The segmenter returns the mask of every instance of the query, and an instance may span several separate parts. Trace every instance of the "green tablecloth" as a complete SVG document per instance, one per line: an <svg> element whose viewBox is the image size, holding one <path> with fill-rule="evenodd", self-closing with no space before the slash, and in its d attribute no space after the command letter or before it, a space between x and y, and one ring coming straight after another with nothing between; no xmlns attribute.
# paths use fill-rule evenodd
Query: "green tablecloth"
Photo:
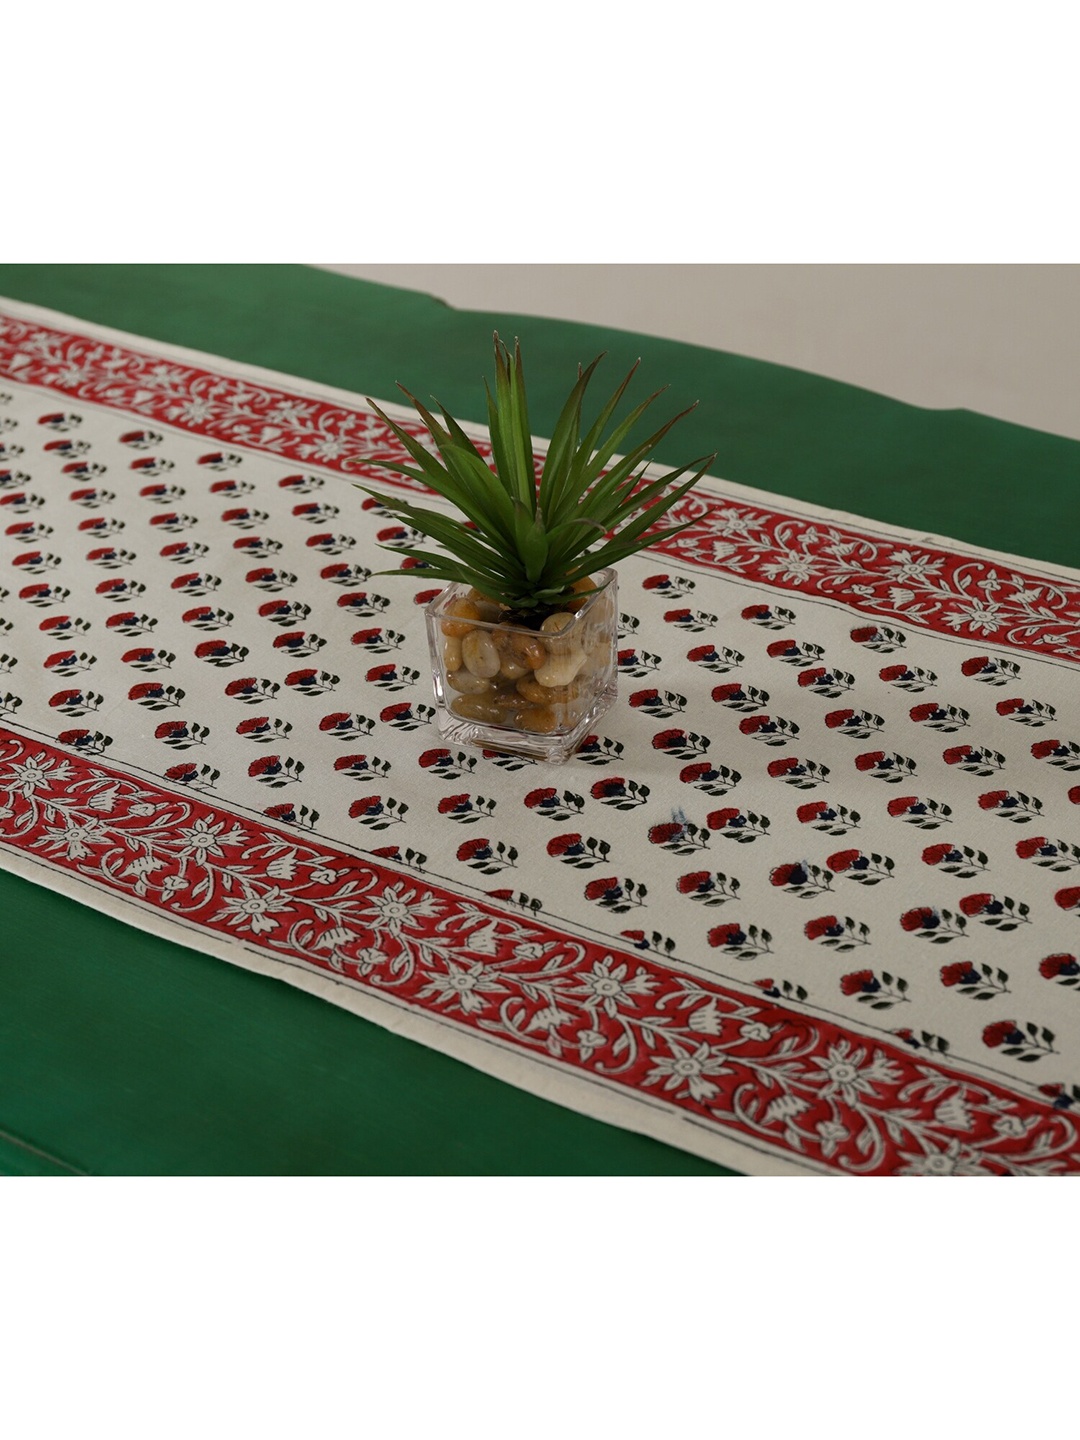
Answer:
<svg viewBox="0 0 1080 1440"><path fill-rule="evenodd" d="M297 990L164 942L0 871L0 1174L360 1174L724 1174L724 1170L650 1140L580 1117L396 1036ZM549 434L575 364L606 348L611 378L642 355L640 393L669 381L672 409L700 398L699 408L673 433L668 461L716 449L715 474L756 487L1018 554L1076 566L1075 518L1080 472L1080 444L961 411L926 411L805 373L698 347L563 322L452 310L436 299L297 266L0 266L0 293L137 333L386 399L400 377L417 393L435 392L454 413L482 421L480 378L489 368L491 330L520 336L526 353L533 427Z"/></svg>

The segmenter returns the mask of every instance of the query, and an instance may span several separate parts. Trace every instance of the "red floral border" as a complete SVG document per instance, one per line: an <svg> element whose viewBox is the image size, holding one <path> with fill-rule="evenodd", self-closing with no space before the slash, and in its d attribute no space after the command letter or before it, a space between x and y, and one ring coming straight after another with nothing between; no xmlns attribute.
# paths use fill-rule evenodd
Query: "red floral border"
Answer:
<svg viewBox="0 0 1080 1440"><path fill-rule="evenodd" d="M691 528L656 543L655 550L685 563L787 591L838 599L858 611L944 634L1080 664L1080 584L992 560L770 507L696 493L687 497L665 523L692 520ZM371 413L13 317L0 315L0 376L43 387L73 401L84 400L176 427L216 444L236 444L299 464L313 464L349 477L422 490L404 476L393 480L369 464L373 459L407 459L387 425ZM409 432L424 437L420 425L407 423Z"/></svg>
<svg viewBox="0 0 1080 1440"><path fill-rule="evenodd" d="M972 1079L930 1054L848 1032L829 1019L792 1012L762 996L746 997L718 982L689 977L655 960L565 933L531 914L522 916L282 829L28 737L0 727L0 845L214 937L235 937L268 958L286 960L552 1063L572 1074L650 1099L708 1129L813 1168L851 1174L1059 1174L1080 1167L1080 1137L1070 1114L994 1082Z"/></svg>

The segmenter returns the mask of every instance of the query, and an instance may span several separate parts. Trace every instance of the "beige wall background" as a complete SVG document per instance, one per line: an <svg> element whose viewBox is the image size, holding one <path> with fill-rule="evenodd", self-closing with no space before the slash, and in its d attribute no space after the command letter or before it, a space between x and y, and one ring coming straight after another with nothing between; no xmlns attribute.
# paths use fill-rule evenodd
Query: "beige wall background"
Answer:
<svg viewBox="0 0 1080 1440"><path fill-rule="evenodd" d="M512 312L600 324L722 349L801 368L932 408L961 407L1080 440L1080 265L819 265L338 264L319 267L434 294L456 308Z"/></svg>

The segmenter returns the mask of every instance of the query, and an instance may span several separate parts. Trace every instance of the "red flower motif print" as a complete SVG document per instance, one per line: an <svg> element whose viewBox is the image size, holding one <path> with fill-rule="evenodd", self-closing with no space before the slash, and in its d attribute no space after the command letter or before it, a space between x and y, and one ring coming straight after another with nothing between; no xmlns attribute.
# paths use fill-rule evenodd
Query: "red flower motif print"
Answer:
<svg viewBox="0 0 1080 1440"><path fill-rule="evenodd" d="M1007 931L1015 929L1019 924L1028 922L1030 908L1022 902L1018 903L1007 897L1000 899L989 893L978 893L961 898L960 909L966 917L979 920L981 923Z"/></svg>
<svg viewBox="0 0 1080 1440"><path fill-rule="evenodd" d="M323 568L320 572L320 577L330 583L344 586L348 585L364 583L371 577L371 572L362 566L350 565L344 562L336 562ZM383 608L390 603L387 599L383 604ZM372 597L380 600L384 597Z"/></svg>
<svg viewBox="0 0 1080 1440"><path fill-rule="evenodd" d="M67 730L60 733L57 738L59 744L87 753L102 754L107 747L113 744L113 738L100 732L92 732L84 728Z"/></svg>
<svg viewBox="0 0 1080 1440"><path fill-rule="evenodd" d="M220 639L200 643L195 649L195 658L220 667L227 667L243 662L250 652L247 647Z"/></svg>
<svg viewBox="0 0 1080 1440"><path fill-rule="evenodd" d="M962 983L974 985L978 983L979 975L968 961L958 961L942 967L940 971L940 979L943 986L951 988Z"/></svg>
<svg viewBox="0 0 1080 1440"><path fill-rule="evenodd" d="M219 578L203 572L189 572L181 575L171 582L171 588L188 594L201 595L219 587L221 583Z"/></svg>
<svg viewBox="0 0 1080 1440"><path fill-rule="evenodd" d="M820 666L802 670L798 677L798 686L826 698L836 698L854 685L855 677L847 672Z"/></svg>
<svg viewBox="0 0 1080 1440"><path fill-rule="evenodd" d="M258 704L273 698L280 691L280 686L275 682L254 677L242 677L231 682L224 688L226 697L248 704Z"/></svg>
<svg viewBox="0 0 1080 1440"><path fill-rule="evenodd" d="M744 686L738 682L730 682L713 688L711 695L714 702L732 710L741 711L752 711L760 709L768 703L769 693L750 686Z"/></svg>
<svg viewBox="0 0 1080 1440"><path fill-rule="evenodd" d="M584 798L569 791L558 792L554 787L542 787L529 792L524 799L524 805L535 813L556 821L568 819L571 815L580 813L584 805Z"/></svg>
<svg viewBox="0 0 1080 1440"><path fill-rule="evenodd" d="M319 811L291 801L285 801L266 808L263 812L268 818L292 825L313 829L319 818Z"/></svg>
<svg viewBox="0 0 1080 1440"><path fill-rule="evenodd" d="M997 686L1005 684L1009 680L1020 675L1020 667L1011 661L1003 659L994 659L984 656L970 658L962 663L961 672L965 677L972 678Z"/></svg>
<svg viewBox="0 0 1080 1440"><path fill-rule="evenodd" d="M957 938L963 938L967 922L965 918L954 914L949 909L924 906L910 909L902 914L899 921L901 928L908 933L936 944L948 943Z"/></svg>
<svg viewBox="0 0 1080 1440"><path fill-rule="evenodd" d="M786 744L788 739L798 734L800 728L795 723L784 719L763 714L756 714L745 717L740 723L738 729L743 735L760 740L771 746L780 746Z"/></svg>
<svg viewBox="0 0 1080 1440"><path fill-rule="evenodd" d="M991 1024L985 1027L982 1034L983 1044L990 1048L997 1048L1006 1043L1017 1045L1023 1041L1023 1033L1018 1029L1015 1020L1002 1020Z"/></svg>
<svg viewBox="0 0 1080 1440"><path fill-rule="evenodd" d="M365 680L387 691L397 691L415 683L419 676L419 671L412 667L391 663L387 663L370 668L365 675ZM304 648L295 653L308 653L310 649L319 648L312 643L319 637L308 636Z"/></svg>
<svg viewBox="0 0 1080 1440"><path fill-rule="evenodd" d="M1064 742L1054 739L1046 739L1034 743L1030 748L1032 757L1069 772L1080 770L1080 746L1073 742Z"/></svg>
<svg viewBox="0 0 1080 1440"><path fill-rule="evenodd" d="M605 841L599 841L592 837L584 838L581 834L574 832L567 832L556 836L547 843L546 850L548 855L576 868L588 869L603 862L610 853L610 845Z"/></svg>
<svg viewBox="0 0 1080 1440"><path fill-rule="evenodd" d="M662 657L647 651L628 648L617 651L617 662L619 673L635 678L641 678L657 670L661 663Z"/></svg>
<svg viewBox="0 0 1080 1440"><path fill-rule="evenodd" d="M869 927L858 923L849 917L840 918L835 915L826 915L807 922L803 929L807 939L842 952L869 943Z"/></svg>
<svg viewBox="0 0 1080 1440"><path fill-rule="evenodd" d="M908 931L914 931L935 925L938 919L937 912L927 906L906 911L901 917L901 926Z"/></svg>
<svg viewBox="0 0 1080 1440"><path fill-rule="evenodd" d="M923 863L941 870L945 873L958 875L962 878L969 878L987 869L988 859L986 853L966 846L957 846L949 842L943 842L924 848L922 855Z"/></svg>
<svg viewBox="0 0 1080 1440"><path fill-rule="evenodd" d="M177 541L165 545L160 552L161 558L173 563L181 563L200 557L208 552L208 547L196 541Z"/></svg>
<svg viewBox="0 0 1080 1440"><path fill-rule="evenodd" d="M977 798L980 808L1016 823L1027 823L1043 809L1041 800L1023 793L1003 790L984 793Z"/></svg>
<svg viewBox="0 0 1080 1440"><path fill-rule="evenodd" d="M405 636L385 625L374 625L353 634L353 644L369 650L374 655L385 655L394 649L399 648Z"/></svg>
<svg viewBox="0 0 1080 1440"><path fill-rule="evenodd" d="M1080 913L1080 885L1063 889L1057 892L1054 897L1055 902L1061 909Z"/></svg>
<svg viewBox="0 0 1080 1440"><path fill-rule="evenodd" d="M290 757L283 759L275 754L260 756L247 767L249 777L273 788L279 788L289 783L298 782L305 767L303 763ZM365 802L355 802L360 805ZM370 799L377 800L377 796Z"/></svg>
<svg viewBox="0 0 1080 1440"><path fill-rule="evenodd" d="M730 807L717 810L707 816L707 827L741 843L751 842L768 830L770 823L769 818L750 812L745 812L737 808Z"/></svg>
<svg viewBox="0 0 1080 1440"><path fill-rule="evenodd" d="M818 940L825 935L842 935L844 927L834 914L823 914L815 920L808 920L803 928L807 940Z"/></svg>
<svg viewBox="0 0 1080 1440"><path fill-rule="evenodd" d="M781 639L770 644L767 648L767 656L801 667L811 665L823 656L822 646L805 642L799 642L793 639Z"/></svg>
<svg viewBox="0 0 1080 1440"><path fill-rule="evenodd" d="M349 816L375 831L384 830L392 824L401 823L410 807L406 804L389 797L385 798L379 795L370 795L352 802L348 809Z"/></svg>
<svg viewBox="0 0 1080 1440"><path fill-rule="evenodd" d="M825 717L826 727L853 738L866 739L870 734L881 730L884 725L884 718L867 711L858 711L851 709L840 709L828 713Z"/></svg>
<svg viewBox="0 0 1080 1440"><path fill-rule="evenodd" d="M176 706L184 699L185 693L183 689L156 681L140 682L128 691L129 700L153 711Z"/></svg>
<svg viewBox="0 0 1080 1440"><path fill-rule="evenodd" d="M632 693L628 700L631 706L653 716L665 718L684 710L686 705L686 697L675 693L653 689L646 689Z"/></svg>
<svg viewBox="0 0 1080 1440"><path fill-rule="evenodd" d="M182 615L183 622L196 628L212 632L229 625L234 618L232 612L208 605L191 608ZM138 633L134 631L126 631L123 633Z"/></svg>
<svg viewBox="0 0 1080 1440"><path fill-rule="evenodd" d="M900 663L884 667L879 672L879 677L883 682L904 690L917 693L935 684L938 677L932 672Z"/></svg>
<svg viewBox="0 0 1080 1440"><path fill-rule="evenodd" d="M673 821L656 824L650 827L647 836L649 843L665 848L677 854L690 854L696 849L706 848L708 844L708 833L691 824Z"/></svg>
<svg viewBox="0 0 1080 1440"><path fill-rule="evenodd" d="M891 877L895 868L895 863L891 858L875 853L868 855L857 849L851 849L836 852L827 858L827 865L834 874L841 874L865 885L873 885Z"/></svg>
<svg viewBox="0 0 1080 1440"><path fill-rule="evenodd" d="M1056 709L1052 706L1041 702L1014 697L997 702L995 708L998 715L1034 727L1040 727L1056 718Z"/></svg>
<svg viewBox="0 0 1080 1440"><path fill-rule="evenodd" d="M438 813L445 815L461 810L467 810L471 808L471 797L467 794L462 794L445 797L438 802Z"/></svg>
<svg viewBox="0 0 1080 1440"><path fill-rule="evenodd" d="M876 1011L888 1009L899 1003L908 1003L907 993L908 985L905 979L883 972L879 977L873 970L864 969L841 976L840 989L845 996L856 998L858 1002Z"/></svg>
<svg viewBox="0 0 1080 1440"><path fill-rule="evenodd" d="M590 794L592 798L619 810L629 810L646 803L649 793L649 786L621 777L606 777L591 786Z"/></svg>
<svg viewBox="0 0 1080 1440"><path fill-rule="evenodd" d="M796 615L791 611L781 607L775 607L762 603L745 607L741 613L743 619L767 628L780 629L794 621Z"/></svg>
<svg viewBox="0 0 1080 1440"><path fill-rule="evenodd" d="M584 890L584 897L589 901L618 914L624 913L635 906L642 906L647 892L646 887L628 879L621 879L617 877L596 878L587 884Z"/></svg>
<svg viewBox="0 0 1080 1440"><path fill-rule="evenodd" d="M841 805L819 800L799 806L796 812L798 821L824 833L837 836L845 834L850 828L859 828L860 814Z"/></svg>
<svg viewBox="0 0 1080 1440"><path fill-rule="evenodd" d="M455 778L476 768L476 758L460 752L452 752L444 746L423 751L417 760L421 768L446 779ZM326 724L320 721L320 729ZM331 720L336 717L326 717Z"/></svg>
<svg viewBox="0 0 1080 1440"><path fill-rule="evenodd" d="M800 898L811 898L831 888L832 874L828 871L804 861L786 863L776 867L770 873L770 884Z"/></svg>
<svg viewBox="0 0 1080 1440"><path fill-rule="evenodd" d="M90 668L96 663L96 657L86 652L77 652L73 650L64 650L50 655L43 663L43 668L66 675L77 673ZM5 657L0 657L0 673L7 673L5 667Z"/></svg>
<svg viewBox="0 0 1080 1440"><path fill-rule="evenodd" d="M828 858L829 868L836 872L844 872L853 865L858 863L863 857L861 851L857 849L836 852Z"/></svg>
<svg viewBox="0 0 1080 1440"><path fill-rule="evenodd" d="M1034 1063L1046 1055L1056 1053L1053 1048L1054 1034L1048 1029L1029 1022L1021 1026L1016 1020L1002 1020L986 1026L982 1034L983 1044L992 1049L1001 1049L1003 1054L1025 1063Z"/></svg>
<svg viewBox="0 0 1080 1440"><path fill-rule="evenodd" d="M767 767L767 773L770 777L803 789L812 788L826 781L830 771L829 767L809 760L802 760L794 756L784 756L771 761Z"/></svg>
<svg viewBox="0 0 1080 1440"><path fill-rule="evenodd" d="M457 859L484 874L494 874L508 867L514 867L518 854L515 847L507 845L503 842L492 842L486 838L477 838L464 842L457 850L456 855Z"/></svg>
<svg viewBox="0 0 1080 1440"><path fill-rule="evenodd" d="M687 659L692 663L718 674L726 673L743 662L745 657L737 650L727 647L718 647L712 642L693 647L687 653Z"/></svg>
<svg viewBox="0 0 1080 1440"><path fill-rule="evenodd" d="M736 922L730 922L711 929L708 933L709 947L722 949L729 957L740 960L751 960L769 952L771 937L770 933L753 925L744 927Z"/></svg>
<svg viewBox="0 0 1080 1440"><path fill-rule="evenodd" d="M882 780L886 783L897 783L915 773L915 761L898 754L876 751L863 753L855 757L855 766L858 771Z"/></svg>
<svg viewBox="0 0 1080 1440"><path fill-rule="evenodd" d="M739 880L719 872L699 871L679 877L676 887L678 893L711 908L738 898L740 887Z"/></svg>
<svg viewBox="0 0 1080 1440"><path fill-rule="evenodd" d="M889 653L904 646L906 638L903 632L890 627L871 624L853 628L850 632L850 637L853 642L882 653Z"/></svg>
<svg viewBox="0 0 1080 1440"><path fill-rule="evenodd" d="M359 754L338 757L334 762L334 771L360 781L367 781L385 776L391 768L389 762L382 761L378 757Z"/></svg>
<svg viewBox="0 0 1080 1440"><path fill-rule="evenodd" d="M189 788L203 790L213 788L215 782L220 776L220 771L208 765L201 766L189 761L168 768L164 773L165 778Z"/></svg>
<svg viewBox="0 0 1080 1440"><path fill-rule="evenodd" d="M291 732L293 727L291 722L261 716L242 721L236 726L236 734L257 744L267 743L274 738L286 738Z"/></svg>
<svg viewBox="0 0 1080 1440"><path fill-rule="evenodd" d="M925 829L934 829L945 823L950 823L951 808L943 802L922 799L916 796L903 796L890 800L887 807L887 813L892 817Z"/></svg>
<svg viewBox="0 0 1080 1440"><path fill-rule="evenodd" d="M1038 970L1040 975L1046 979L1068 981L1076 984L1080 976L1080 963L1072 954L1058 953L1046 957L1039 963Z"/></svg>
<svg viewBox="0 0 1080 1440"><path fill-rule="evenodd" d="M1018 858L1030 860L1037 866L1059 872L1063 872L1080 865L1080 846L1061 840L1053 841L1044 836L1032 836L1018 842L1015 847Z"/></svg>
<svg viewBox="0 0 1080 1440"><path fill-rule="evenodd" d="M680 772L679 778L682 783L688 784L708 795L716 797L724 795L741 780L741 773L726 766L701 761L684 767Z"/></svg>
<svg viewBox="0 0 1080 1440"><path fill-rule="evenodd" d="M982 777L988 777L1005 765L1005 755L985 747L965 744L945 749L942 757L945 763L967 773Z"/></svg>
<svg viewBox="0 0 1080 1440"><path fill-rule="evenodd" d="M154 732L155 738L173 748L181 750L187 749L197 744L204 744L209 732L208 728L199 724L182 720L169 720L158 725Z"/></svg>
<svg viewBox="0 0 1080 1440"><path fill-rule="evenodd" d="M381 710L379 716L381 722L404 731L412 731L422 725L431 724L435 715L434 707L415 702L406 702L402 701Z"/></svg>
<svg viewBox="0 0 1080 1440"><path fill-rule="evenodd" d="M652 740L652 748L682 759L687 759L703 753L710 747L710 740L706 737L679 729L668 729L658 733Z"/></svg>
<svg viewBox="0 0 1080 1440"><path fill-rule="evenodd" d="M976 965L969 961L959 961L942 967L939 972L939 980L944 987L954 989L965 997L986 1002L999 994L1008 993L1008 976L1005 971L986 964Z"/></svg>
<svg viewBox="0 0 1080 1440"><path fill-rule="evenodd" d="M718 618L716 615L703 611L681 607L665 612L664 617L665 622L674 625L679 628L690 633L697 633L717 625Z"/></svg>
<svg viewBox="0 0 1080 1440"><path fill-rule="evenodd" d="M668 594L684 594L692 592L695 587L695 582L687 577L677 577L673 578L666 574L661 573L646 578L642 583L642 589Z"/></svg>
<svg viewBox="0 0 1080 1440"><path fill-rule="evenodd" d="M272 593L296 584L297 577L292 573L270 567L257 567L246 574L246 582L263 591Z"/></svg>

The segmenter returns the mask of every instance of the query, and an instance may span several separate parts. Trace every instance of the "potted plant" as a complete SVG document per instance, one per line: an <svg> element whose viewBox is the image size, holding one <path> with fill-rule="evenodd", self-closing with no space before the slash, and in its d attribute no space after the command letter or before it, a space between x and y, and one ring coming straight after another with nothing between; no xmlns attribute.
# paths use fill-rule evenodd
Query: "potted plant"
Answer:
<svg viewBox="0 0 1080 1440"><path fill-rule="evenodd" d="M462 512L463 520L362 486L388 513L440 545L443 552L395 546L394 551L419 561L426 575L449 583L425 610L439 723L444 738L558 762L565 761L616 697L617 562L655 542L649 529L698 482L715 456L702 457L649 482L643 478L650 456L685 410L619 457L619 448L660 392L654 393L613 426L613 418L637 365L631 369L582 436L582 405L589 382L603 355L581 370L559 416L541 466L534 457L520 350L516 341L513 356L495 334L495 395L485 381L492 455L488 461L454 418L440 405L441 422L402 385L430 435L432 451L368 400L415 462L370 461L429 487ZM664 530L665 537L685 528L685 523Z"/></svg>

